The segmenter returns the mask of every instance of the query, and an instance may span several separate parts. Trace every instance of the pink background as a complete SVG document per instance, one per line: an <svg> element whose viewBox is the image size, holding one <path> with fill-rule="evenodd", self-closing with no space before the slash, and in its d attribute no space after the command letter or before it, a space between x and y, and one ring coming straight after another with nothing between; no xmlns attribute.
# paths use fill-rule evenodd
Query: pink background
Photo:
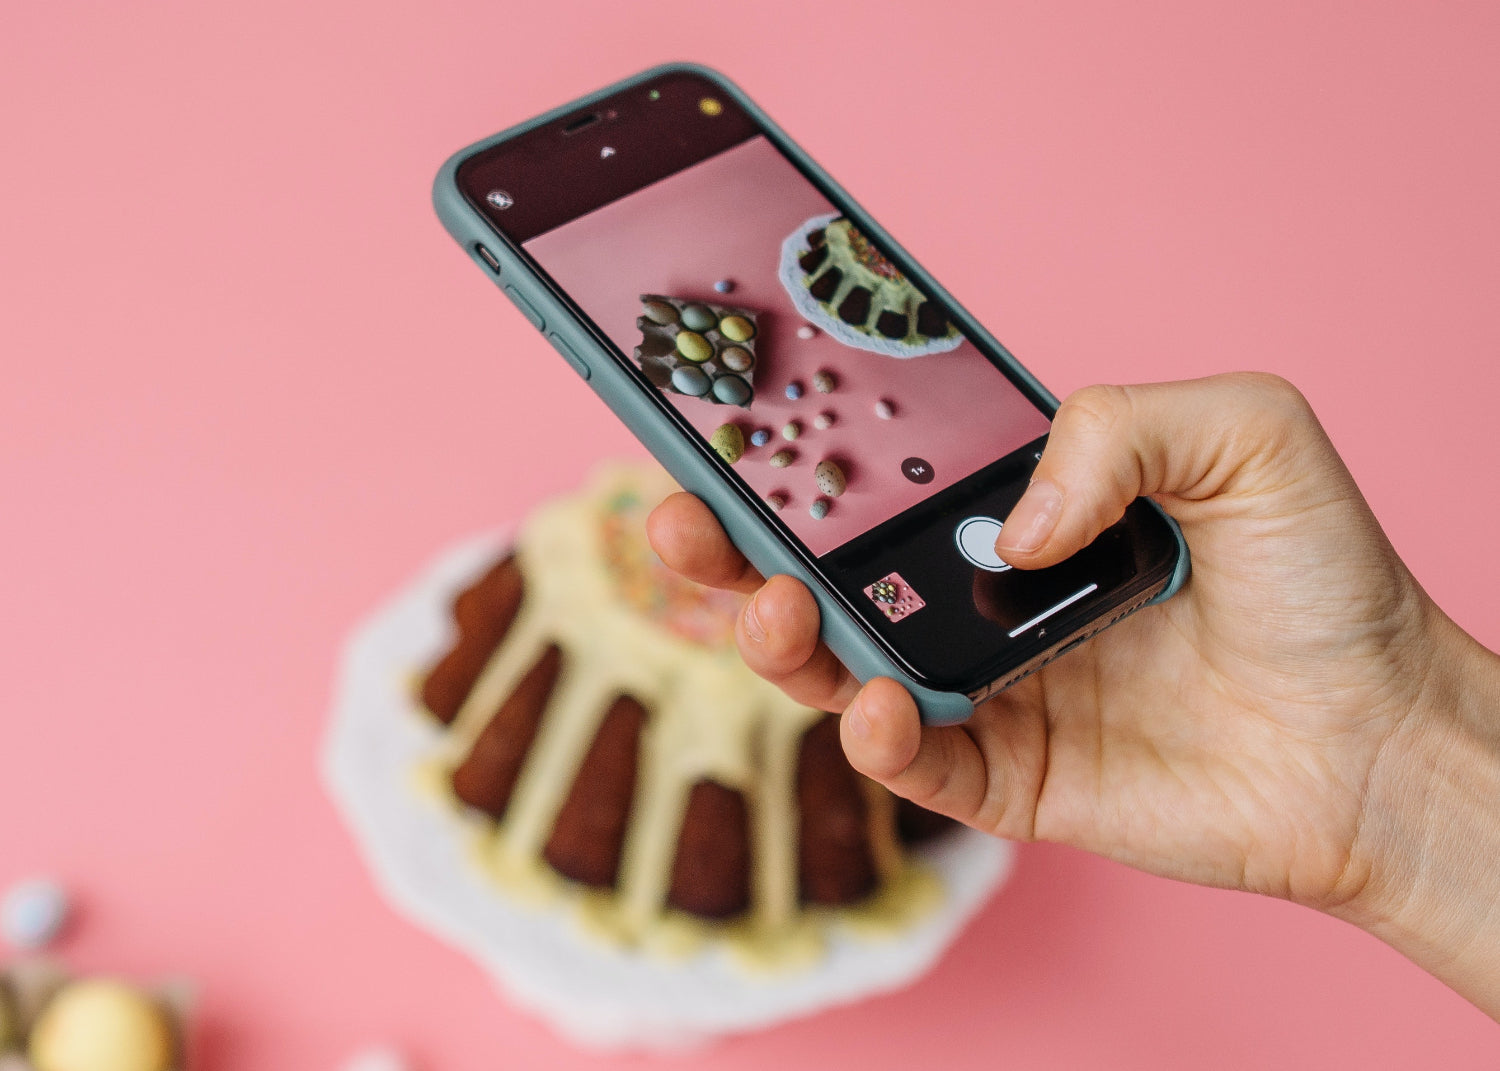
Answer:
<svg viewBox="0 0 1500 1071"><path fill-rule="evenodd" d="M812 217L829 215L833 207L766 139L756 137L685 172L527 242L528 250L628 356L640 342L641 293L652 293L740 306L757 312L755 397L749 411L671 392L667 396L706 438L725 422L740 425L748 447L734 469L762 497L778 491L788 499L781 518L815 555L828 552L1047 432L1047 420L967 341L952 351L901 360L845 345L821 330L811 341L798 338L795 329L804 322L777 276L782 243ZM849 487L820 522L807 509L819 494L812 471L825 458L842 465ZM936 475L926 486L912 483L901 474L902 461L914 455L928 461ZM822 368L837 376L834 393L816 393L810 377ZM783 447L797 454L790 467L775 470L767 460ZM773 440L761 448L747 444L756 427L769 429ZM881 398L892 402L896 414L887 421L875 416L874 407ZM781 428L795 419L803 431L793 443L783 439ZM812 419L825 410L836 417L833 428L817 430ZM712 288L716 278L733 279L734 291L721 297ZM784 392L794 380L805 392L794 402Z"/></svg>
<svg viewBox="0 0 1500 1071"><path fill-rule="evenodd" d="M701 57L738 78L1053 388L1261 367L1291 375L1310 395L1398 548L1439 603L1490 646L1500 643L1495 553L1500 335L1500 8L1477 4L1084 4L678 3L128 4L10 4L0 38L0 477L5 614L0 615L0 884L36 870L60 874L84 903L63 955L80 968L189 973L202 983L206 1067L329 1069L356 1045L381 1036L408 1046L428 1071L603 1066L954 1068L1494 1067L1500 1031L1464 1002L1361 932L1288 904L1176 885L1056 847L1024 848L1015 879L932 975L910 990L675 1061L595 1061L498 1003L475 966L400 920L381 902L316 779L334 662L345 631L440 547L577 483L598 456L635 452L629 437L439 229L426 202L432 172L452 149L654 60Z"/></svg>

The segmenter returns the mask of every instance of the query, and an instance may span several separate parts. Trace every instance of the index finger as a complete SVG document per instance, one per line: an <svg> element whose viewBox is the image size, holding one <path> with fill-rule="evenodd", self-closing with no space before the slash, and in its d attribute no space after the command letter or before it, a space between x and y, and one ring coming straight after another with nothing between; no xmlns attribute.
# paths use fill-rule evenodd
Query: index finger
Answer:
<svg viewBox="0 0 1500 1071"><path fill-rule="evenodd" d="M704 585L748 595L757 590L764 582L762 577L734 545L710 510L696 497L683 491L670 496L654 509L647 520L646 528L649 541L663 563L686 578Z"/></svg>

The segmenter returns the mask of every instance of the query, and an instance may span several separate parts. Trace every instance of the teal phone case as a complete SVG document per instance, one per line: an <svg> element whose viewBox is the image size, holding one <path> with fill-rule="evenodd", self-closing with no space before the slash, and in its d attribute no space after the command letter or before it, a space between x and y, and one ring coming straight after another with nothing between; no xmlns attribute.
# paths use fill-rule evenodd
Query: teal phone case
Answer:
<svg viewBox="0 0 1500 1071"><path fill-rule="evenodd" d="M517 135L552 122L621 91L673 72L692 73L711 80L761 125L766 135L807 172L818 174L862 232L897 251L901 246L733 83L714 70L693 64L677 63L654 67L466 147L449 159L440 169L433 187L433 202L442 224L680 484L707 504L733 541L763 575L790 574L810 589L820 610L822 640L861 682L881 675L898 681L912 693L925 723L950 724L966 720L974 710L969 695L932 689L915 681L866 636L860 626L722 476L707 448L687 439L665 421L631 377L517 256L497 240L487 221L466 202L457 184L457 168L469 157ZM946 304L961 329L988 342L1002 356L1012 373L1036 391L1054 412L1058 401L918 264L909 274L917 286ZM1188 549L1176 523L1162 513L1178 539L1178 567L1164 590L1142 606L1168 598L1185 584L1189 569ZM995 690L1017 681L1066 649L1076 636L1042 653L1008 676ZM498 272L486 263L476 247L481 243L499 261Z"/></svg>

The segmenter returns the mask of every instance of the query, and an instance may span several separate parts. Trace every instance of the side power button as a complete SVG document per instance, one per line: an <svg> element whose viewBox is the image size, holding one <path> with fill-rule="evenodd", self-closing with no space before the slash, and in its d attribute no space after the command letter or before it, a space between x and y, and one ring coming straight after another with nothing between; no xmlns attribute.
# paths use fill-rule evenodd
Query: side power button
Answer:
<svg viewBox="0 0 1500 1071"><path fill-rule="evenodd" d="M590 370L588 365L573 351L571 347L556 334L552 333L547 335L548 340L578 374L585 380L590 379Z"/></svg>
<svg viewBox="0 0 1500 1071"><path fill-rule="evenodd" d="M542 316L521 295L514 287L506 286L504 292L510 299L523 313L538 331L545 331L545 322Z"/></svg>

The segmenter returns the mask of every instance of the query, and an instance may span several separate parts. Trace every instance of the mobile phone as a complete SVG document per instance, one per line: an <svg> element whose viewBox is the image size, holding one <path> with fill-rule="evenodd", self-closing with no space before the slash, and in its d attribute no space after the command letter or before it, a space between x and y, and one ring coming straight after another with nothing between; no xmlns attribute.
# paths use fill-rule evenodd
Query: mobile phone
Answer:
<svg viewBox="0 0 1500 1071"><path fill-rule="evenodd" d="M1088 548L1058 566L1014 571L994 551L995 538L1038 461L1058 402L736 86L711 69L676 63L655 68L470 146L448 160L434 183L434 205L449 232L683 486L703 498L750 561L765 575L790 574L806 583L819 604L823 640L862 681L881 674L905 683L929 723L961 722L979 702L1132 611L1174 593L1187 576L1187 549L1176 526L1150 501L1138 501Z"/></svg>

